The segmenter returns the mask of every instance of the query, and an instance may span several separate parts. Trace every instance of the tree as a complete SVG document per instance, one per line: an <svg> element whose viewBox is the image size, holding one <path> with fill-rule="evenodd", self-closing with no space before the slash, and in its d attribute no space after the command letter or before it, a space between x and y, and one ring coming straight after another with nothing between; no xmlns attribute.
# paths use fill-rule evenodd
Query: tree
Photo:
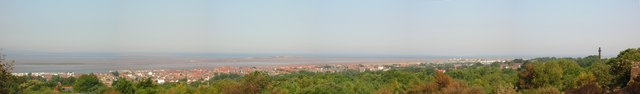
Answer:
<svg viewBox="0 0 640 94"><path fill-rule="evenodd" d="M116 77L119 77L120 76L118 71L113 71L115 72L111 72L112 75Z"/></svg>
<svg viewBox="0 0 640 94"><path fill-rule="evenodd" d="M588 67L597 62L602 62L602 58L601 60L600 56L595 55L591 55L583 58L579 58L576 60L578 64L582 67Z"/></svg>
<svg viewBox="0 0 640 94"><path fill-rule="evenodd" d="M562 75L561 79L562 79L562 85L555 87L561 90L566 90L564 89L576 87L583 85L588 83L584 83L576 86L574 83L574 81L576 81L577 76L583 71L582 67L580 67L576 61L571 59L563 59L559 60L556 60L549 63L558 63L561 67L563 75ZM592 74L590 73L586 73L590 75ZM594 78L593 78L594 80L596 79Z"/></svg>
<svg viewBox="0 0 640 94"><path fill-rule="evenodd" d="M155 88L156 86L151 78L145 78L136 85L137 88Z"/></svg>
<svg viewBox="0 0 640 94"><path fill-rule="evenodd" d="M247 93L249 93L254 94L259 93L270 84L269 81L270 78L268 74L264 72L259 71L255 71L251 73L246 75L242 80L242 85L245 91L246 89Z"/></svg>
<svg viewBox="0 0 640 94"><path fill-rule="evenodd" d="M165 93L169 94L191 94L191 90L192 91L190 87L187 85L185 84L187 83L179 83L175 85L169 89L168 88L168 92Z"/></svg>
<svg viewBox="0 0 640 94"><path fill-rule="evenodd" d="M74 77L69 77L67 78L63 78L61 82L62 84L62 85L66 86L70 86L73 85L76 80L76 78Z"/></svg>
<svg viewBox="0 0 640 94"><path fill-rule="evenodd" d="M44 89L48 89L44 82L37 80L30 80L26 82L19 85L20 92L21 90L22 92L20 93L32 93L39 90Z"/></svg>
<svg viewBox="0 0 640 94"><path fill-rule="evenodd" d="M211 93L215 94L219 94L221 93L217 90L219 89L214 88L210 85L200 85L195 89L194 94L213 94Z"/></svg>
<svg viewBox="0 0 640 94"><path fill-rule="evenodd" d="M534 77L535 73L534 64L532 63L525 63L523 67L525 68L520 69L519 74L518 87L524 89L531 89L535 87L532 83L532 80L535 76Z"/></svg>
<svg viewBox="0 0 640 94"><path fill-rule="evenodd" d="M419 79L414 73L411 73L407 71L395 70L388 70L390 71L385 71L382 75L382 76L385 80L383 81L388 82L399 82L401 84L408 84L412 82L410 81L415 81Z"/></svg>
<svg viewBox="0 0 640 94"><path fill-rule="evenodd" d="M104 89L104 86L100 81L95 74L91 73L92 74L84 74L79 77L76 81L74 85L74 90L78 92L101 92L100 89Z"/></svg>
<svg viewBox="0 0 640 94"><path fill-rule="evenodd" d="M435 81L427 83L416 84L416 85L410 87L406 93L415 94L444 94L481 94L485 92L483 90L477 87L473 88L470 88L466 86L466 85L453 79L445 74L438 72L432 76L435 78Z"/></svg>
<svg viewBox="0 0 640 94"><path fill-rule="evenodd" d="M229 79L222 79L224 80L219 80L215 82L214 83L209 89L210 93L221 94L247 94L246 92L248 91L244 90L242 84L236 81Z"/></svg>
<svg viewBox="0 0 640 94"><path fill-rule="evenodd" d="M573 84L574 87L571 87L565 91L565 93L570 94L601 94L605 93L603 88L601 88L598 84L597 79L594 74L591 73L587 71L582 71L573 82L574 86Z"/></svg>
<svg viewBox="0 0 640 94"><path fill-rule="evenodd" d="M437 73L432 76L434 76L436 85L441 88L446 87L451 84L453 79L447 75L446 75L443 73L437 72Z"/></svg>
<svg viewBox="0 0 640 94"><path fill-rule="evenodd" d="M439 89L438 85L434 83L421 83L417 84L410 86L406 92L406 93L411 94L428 94L433 93L438 91Z"/></svg>
<svg viewBox="0 0 640 94"><path fill-rule="evenodd" d="M507 62L508 63L525 63L529 61L519 58L521 59L515 59L511 61Z"/></svg>
<svg viewBox="0 0 640 94"><path fill-rule="evenodd" d="M595 62L597 63L593 63L588 69L588 72L594 73L593 74L596 80L597 84L600 87L606 90L609 89L609 85L613 84L612 83L613 78L611 74L611 66L608 65L602 62Z"/></svg>
<svg viewBox="0 0 640 94"><path fill-rule="evenodd" d="M518 93L513 85L501 85L495 90L496 92L494 93L499 94L518 94Z"/></svg>
<svg viewBox="0 0 640 94"><path fill-rule="evenodd" d="M614 85L612 86L621 87L625 87L628 82L629 82L631 77L630 74L631 69L633 64L639 62L640 60L640 48L633 48L625 50L619 53L617 57L607 63L612 66L612 74L615 76L614 81Z"/></svg>
<svg viewBox="0 0 640 94"><path fill-rule="evenodd" d="M559 89L552 87L541 87L543 88L539 88L528 90L523 91L523 94L562 94L562 93Z"/></svg>
<svg viewBox="0 0 640 94"><path fill-rule="evenodd" d="M563 69L560 65L559 63L549 62L550 61L546 61L544 62L539 62L527 63L525 64L525 68L520 71L520 78L519 82L520 88L526 89L530 89L544 87L553 86L551 87L561 88L563 85Z"/></svg>
<svg viewBox="0 0 640 94"><path fill-rule="evenodd" d="M578 76L573 82L574 86L578 87L589 84L597 82L596 81L596 79L594 74L586 72L581 72Z"/></svg>
<svg viewBox="0 0 640 94"><path fill-rule="evenodd" d="M236 79L242 77L241 75L229 73L217 73L213 76L215 77L210 78L209 81L213 81L225 79Z"/></svg>
<svg viewBox="0 0 640 94"><path fill-rule="evenodd" d="M129 81L125 79L119 78L121 79L119 79L113 83L112 87L117 91L120 93L125 94L134 94L135 92L135 88L133 86L132 82Z"/></svg>
<svg viewBox="0 0 640 94"><path fill-rule="evenodd" d="M535 68L536 70L536 76L538 76L533 79L533 84L541 87L550 86L552 86L556 88L562 88L563 83L563 79L564 73L563 69L560 65L559 63L543 63L544 66Z"/></svg>
<svg viewBox="0 0 640 94"><path fill-rule="evenodd" d="M577 88L572 88L565 91L566 94L605 94L604 90L597 85L597 83L593 82L590 83L585 85L580 86Z"/></svg>
<svg viewBox="0 0 640 94"><path fill-rule="evenodd" d="M492 67L501 67L499 66L503 63L499 62L493 62L489 65Z"/></svg>
<svg viewBox="0 0 640 94"><path fill-rule="evenodd" d="M11 73L12 73L14 63L16 62L14 61L9 62L5 60L5 55L1 53L0 54L0 94L7 94L11 92L14 92L16 83L15 78Z"/></svg>
<svg viewBox="0 0 640 94"><path fill-rule="evenodd" d="M472 67L478 67L483 66L485 65L479 62L477 62L473 64Z"/></svg>
<svg viewBox="0 0 640 94"><path fill-rule="evenodd" d="M394 80L394 81L389 84L387 84L383 86L377 91L374 93L379 94L398 94L403 92L405 90L401 90L403 89L401 88L399 83L398 82Z"/></svg>
<svg viewBox="0 0 640 94"><path fill-rule="evenodd" d="M135 89L136 94L156 94L157 92L156 88L157 86L151 78L148 78L144 79L136 84L135 83L136 91Z"/></svg>

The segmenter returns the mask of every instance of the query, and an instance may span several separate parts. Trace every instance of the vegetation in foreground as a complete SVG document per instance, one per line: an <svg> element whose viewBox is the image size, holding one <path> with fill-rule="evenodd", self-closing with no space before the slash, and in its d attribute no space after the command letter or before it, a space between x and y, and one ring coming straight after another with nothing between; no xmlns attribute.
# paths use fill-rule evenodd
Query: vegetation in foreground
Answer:
<svg viewBox="0 0 640 94"><path fill-rule="evenodd" d="M634 48L620 52L616 58L602 59L598 56L589 56L582 58L539 58L528 60L517 59L509 62L486 65L478 64L464 68L453 69L444 73L436 71L434 66L429 64L394 69L386 71L367 71L363 72L353 71L347 71L332 73L297 72L289 74L271 76L263 72L256 71L247 75L227 74L220 74L206 81L189 83L183 82L159 84L154 83L151 79L142 79L134 81L126 80L116 80L111 88L99 82L96 76L92 74L83 75L77 78L65 78L55 77L49 80L41 78L23 76L17 77L11 75L12 62L0 60L0 94L7 94L79 93L94 94L98 93L115 94L236 94L255 94L259 93L276 94L302 93L323 94L405 94L421 94L425 93L432 94L513 94L521 93L526 94L560 94L564 93L571 94L600 94L604 93L621 94L640 94L640 78L631 79L634 65L640 65L640 49ZM500 68L501 64L513 64L522 63L521 67L517 70ZM61 86L73 86L73 91L64 91Z"/></svg>

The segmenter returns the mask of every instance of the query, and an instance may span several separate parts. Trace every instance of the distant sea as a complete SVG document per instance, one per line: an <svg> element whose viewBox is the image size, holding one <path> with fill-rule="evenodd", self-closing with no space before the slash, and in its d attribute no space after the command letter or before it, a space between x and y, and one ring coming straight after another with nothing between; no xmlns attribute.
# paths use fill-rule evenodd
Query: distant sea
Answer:
<svg viewBox="0 0 640 94"><path fill-rule="evenodd" d="M424 58L420 58L374 57L342 57L338 58L317 56L313 57L274 57L274 55L264 54L255 55L221 54L144 54L79 54L75 53L71 54L63 53L56 53L54 54L17 54L9 55L8 59L16 61L14 68L14 72L18 73L35 72L72 72L81 73L104 72L108 72L111 70L141 70L164 69L188 69L201 68L210 69L222 66L245 66L249 67L254 66L291 65L302 64L329 64L352 63L390 62L419 61L424 61Z"/></svg>

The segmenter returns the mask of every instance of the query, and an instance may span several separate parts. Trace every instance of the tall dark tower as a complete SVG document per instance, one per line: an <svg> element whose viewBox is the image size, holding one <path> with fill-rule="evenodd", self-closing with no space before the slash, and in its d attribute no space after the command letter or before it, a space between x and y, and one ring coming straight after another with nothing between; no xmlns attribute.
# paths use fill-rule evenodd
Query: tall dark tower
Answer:
<svg viewBox="0 0 640 94"><path fill-rule="evenodd" d="M601 51L602 51L600 46L598 49L598 57L601 58Z"/></svg>

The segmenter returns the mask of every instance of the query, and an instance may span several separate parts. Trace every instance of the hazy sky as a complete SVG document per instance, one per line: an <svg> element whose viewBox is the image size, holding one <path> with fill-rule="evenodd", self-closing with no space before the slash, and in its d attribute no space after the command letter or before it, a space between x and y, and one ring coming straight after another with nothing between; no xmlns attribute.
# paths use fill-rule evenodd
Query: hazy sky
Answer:
<svg viewBox="0 0 640 94"><path fill-rule="evenodd" d="M627 48L640 47L640 0L199 0L0 0L0 48L11 50L43 52L104 52L127 53L149 52L172 53L240 53L329 54L434 55L457 56L502 56L517 55L540 56L578 56L594 54L597 47L603 47L604 54L611 56Z"/></svg>

